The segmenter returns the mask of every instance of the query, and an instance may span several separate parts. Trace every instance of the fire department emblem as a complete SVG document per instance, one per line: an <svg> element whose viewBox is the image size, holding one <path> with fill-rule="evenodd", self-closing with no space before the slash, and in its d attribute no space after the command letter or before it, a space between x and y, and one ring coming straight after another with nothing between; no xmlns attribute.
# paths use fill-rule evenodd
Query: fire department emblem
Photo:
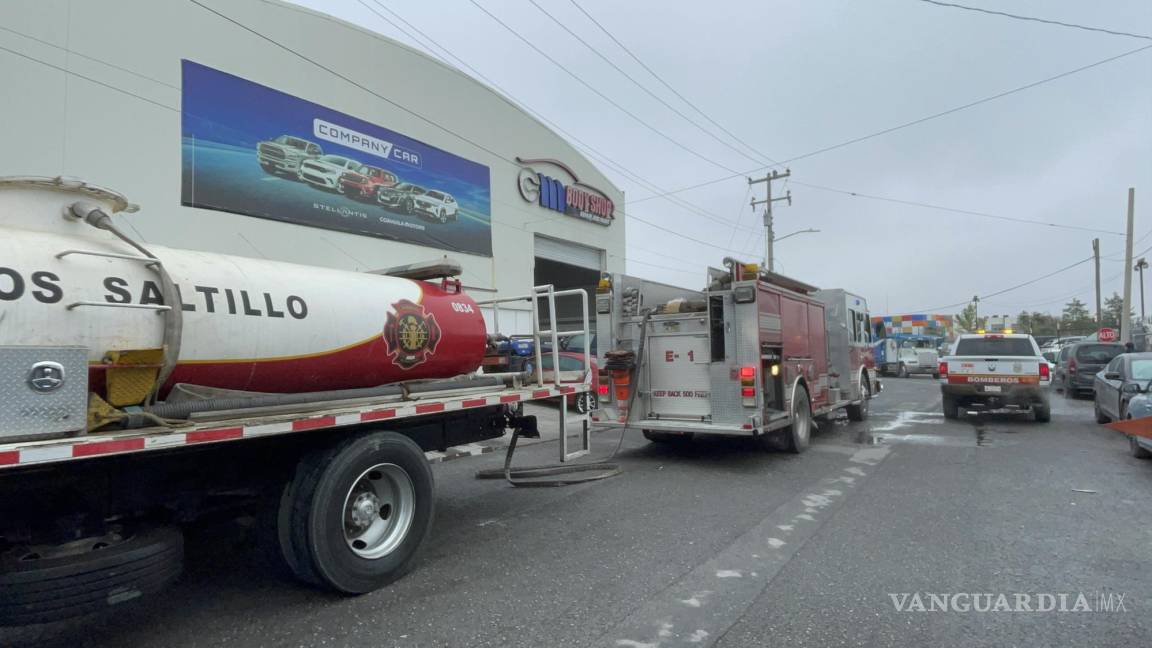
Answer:
<svg viewBox="0 0 1152 648"><path fill-rule="evenodd" d="M401 300L393 305L394 312L388 314L383 336L388 352L394 364L404 369L409 369L421 364L434 354L441 338L441 330L434 315L425 311L423 306L407 300Z"/></svg>

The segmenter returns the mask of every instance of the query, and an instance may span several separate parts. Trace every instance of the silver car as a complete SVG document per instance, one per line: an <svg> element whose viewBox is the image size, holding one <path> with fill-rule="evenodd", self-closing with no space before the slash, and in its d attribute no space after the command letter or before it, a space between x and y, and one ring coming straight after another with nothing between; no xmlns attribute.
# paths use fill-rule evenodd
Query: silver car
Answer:
<svg viewBox="0 0 1152 648"><path fill-rule="evenodd" d="M1152 417L1152 397L1147 390L1147 382L1141 392L1132 396L1129 401L1125 415L1125 419L1139 419ZM1131 453L1135 457L1143 459L1152 459L1152 438L1128 435ZM1131 355L1152 356L1152 354L1140 353ZM1139 362L1152 362L1152 359L1143 359Z"/></svg>
<svg viewBox="0 0 1152 648"><path fill-rule="evenodd" d="M1144 353L1129 353L1117 355L1101 370L1095 375L1093 386L1095 392L1094 407L1097 422L1102 423L1135 417L1130 409L1138 397L1146 401L1149 383L1152 379L1152 353Z"/></svg>

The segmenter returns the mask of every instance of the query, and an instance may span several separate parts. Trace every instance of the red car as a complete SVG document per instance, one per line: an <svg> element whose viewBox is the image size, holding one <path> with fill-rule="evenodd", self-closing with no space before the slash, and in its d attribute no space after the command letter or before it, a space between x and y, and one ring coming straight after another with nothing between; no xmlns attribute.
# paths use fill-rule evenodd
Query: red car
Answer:
<svg viewBox="0 0 1152 648"><path fill-rule="evenodd" d="M582 383L584 378L583 373L584 354L580 353L561 351L559 355L561 383ZM580 413L586 413L598 408L598 394L601 394L599 370L594 355L590 360L592 390L581 395L570 402L571 406ZM552 354L548 352L542 352L543 382L548 383L553 380L553 361Z"/></svg>
<svg viewBox="0 0 1152 648"><path fill-rule="evenodd" d="M376 167L364 165L358 172L346 172L341 176L337 189L339 193L344 193L360 199L368 199L376 196L378 189L382 187L389 188L394 186L400 181L396 175L386 170Z"/></svg>

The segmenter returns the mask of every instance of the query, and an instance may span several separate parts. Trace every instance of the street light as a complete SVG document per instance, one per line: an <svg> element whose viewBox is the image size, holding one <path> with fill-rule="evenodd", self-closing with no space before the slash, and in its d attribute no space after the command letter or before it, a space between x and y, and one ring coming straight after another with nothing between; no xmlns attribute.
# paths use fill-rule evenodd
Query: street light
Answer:
<svg viewBox="0 0 1152 648"><path fill-rule="evenodd" d="M822 231L819 229L806 229L797 231L780 237L775 237L772 241L777 242L783 240L796 235L807 233L818 233Z"/></svg>
<svg viewBox="0 0 1152 648"><path fill-rule="evenodd" d="M1140 292L1141 314L1141 325L1143 325L1145 318L1144 287L1144 270L1150 266L1144 257L1141 257L1133 268L1139 272L1140 276Z"/></svg>

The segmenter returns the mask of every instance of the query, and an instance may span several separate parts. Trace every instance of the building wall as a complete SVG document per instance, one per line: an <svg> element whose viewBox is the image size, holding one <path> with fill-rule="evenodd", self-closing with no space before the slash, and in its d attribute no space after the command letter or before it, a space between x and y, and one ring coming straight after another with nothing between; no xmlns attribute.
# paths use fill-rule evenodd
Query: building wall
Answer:
<svg viewBox="0 0 1152 648"><path fill-rule="evenodd" d="M568 143L496 93L462 73L394 41L322 14L272 0L206 0L204 4L285 47L279 46L187 0L19 0L0 3L0 24L24 36L0 30L0 45L30 58L0 50L0 85L2 89L0 175L72 176L122 193L142 208L138 214L116 216L147 242L356 270L381 268L443 256L442 250L181 205L181 58L194 61L390 129L490 168L493 257L449 253L464 264L464 285L497 290L501 297L530 291L535 234L603 249L606 271L623 271L625 228L622 213L607 227L526 202L517 187L518 157L557 159L622 207L624 194ZM286 47L366 87L366 91L288 51Z"/></svg>

